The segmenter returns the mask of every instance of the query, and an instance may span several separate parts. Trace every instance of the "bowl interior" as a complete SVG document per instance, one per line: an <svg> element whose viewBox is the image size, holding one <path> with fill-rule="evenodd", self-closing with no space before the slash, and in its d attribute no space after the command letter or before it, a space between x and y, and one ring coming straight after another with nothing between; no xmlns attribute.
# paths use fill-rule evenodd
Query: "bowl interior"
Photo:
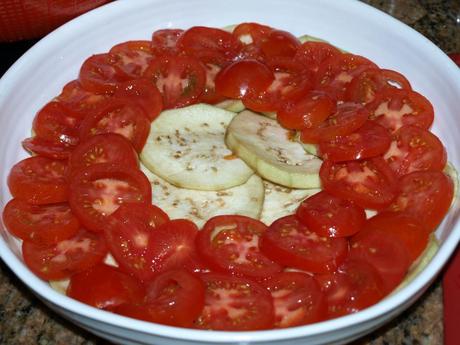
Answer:
<svg viewBox="0 0 460 345"><path fill-rule="evenodd" d="M457 68L444 54L425 38L396 20L362 3L355 1L337 1L293 0L286 2L279 0L259 0L255 1L239 0L227 1L185 0L155 1L139 0L135 2L119 1L102 7L80 17L58 29L39 42L17 62L0 80L0 132L1 190L0 203L2 208L10 198L6 182L9 170L16 162L27 156L20 143L25 138L29 136L33 117L41 107L59 93L65 83L77 77L79 68L83 61L92 54L106 52L111 46L122 41L138 39L150 39L152 32L162 28L185 28L195 25L219 27L247 21L264 23L290 32L297 35L307 34L322 38L347 51L366 56L383 68L393 69L402 73L411 81L414 89L427 97L434 105L436 118L433 130L442 140L447 149L449 160L455 167L460 167L459 138L455 135L460 132L460 123L457 118L460 89L460 74ZM436 233L442 244L437 256L418 278L407 287L378 305L354 316L329 321L327 325L321 324L287 330L250 333L240 337L248 340L264 340L316 334L332 329L338 329L374 318L399 306L422 289L440 269L454 249L460 235L458 224L459 208L457 202ZM124 326L117 318L85 306L57 294L29 272L22 263L19 243L6 232L2 223L0 242L0 255L18 276L45 299L54 300L57 305L79 312L84 312L105 321ZM207 335L198 331L180 331L175 335L213 341L225 341L227 335ZM168 327L157 327L156 331L171 333ZM128 327L140 328L142 323L133 321Z"/></svg>

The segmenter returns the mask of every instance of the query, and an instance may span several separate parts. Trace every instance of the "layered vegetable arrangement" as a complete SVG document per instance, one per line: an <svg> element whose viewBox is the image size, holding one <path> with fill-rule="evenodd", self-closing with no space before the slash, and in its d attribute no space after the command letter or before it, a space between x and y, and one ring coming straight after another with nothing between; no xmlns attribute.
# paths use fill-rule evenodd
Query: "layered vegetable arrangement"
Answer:
<svg viewBox="0 0 460 345"><path fill-rule="evenodd" d="M228 31L205 27L193 27L187 30L169 29L154 31L151 41L131 41L118 44L105 53L91 56L82 64L78 78L66 84L61 93L38 112L32 125L34 136L23 141L23 146L34 155L14 165L7 181L13 198L2 211L5 224L12 234L23 240L22 250L25 263L34 273L71 297L98 308L149 321L175 326L220 330L252 330L289 327L313 323L353 313L377 303L397 287L426 248L432 233L443 219L453 199L455 171L445 175L447 156L441 141L429 130L435 114L429 101L411 88L409 81L397 71L382 69L364 57L340 51L324 41L299 39L287 32L255 23L242 23Z"/></svg>

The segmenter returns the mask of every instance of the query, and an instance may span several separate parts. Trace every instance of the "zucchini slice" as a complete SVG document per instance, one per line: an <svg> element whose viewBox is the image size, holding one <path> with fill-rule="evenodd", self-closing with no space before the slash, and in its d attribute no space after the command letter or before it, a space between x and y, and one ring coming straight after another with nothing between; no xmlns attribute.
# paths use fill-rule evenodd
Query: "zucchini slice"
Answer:
<svg viewBox="0 0 460 345"><path fill-rule="evenodd" d="M224 140L227 126L236 114L207 104L198 104L178 109L166 110L152 123L149 136L141 154L141 159L144 165L152 172L175 186L184 188L202 190L221 190L244 184L254 172L244 161L233 156L231 151L226 146Z"/></svg>
<svg viewBox="0 0 460 345"><path fill-rule="evenodd" d="M246 110L236 116L229 125L226 137L226 143L231 150L265 179L289 188L320 188L319 171L322 161L315 156L307 153L298 142L291 140L291 132L281 127L276 120Z"/></svg>

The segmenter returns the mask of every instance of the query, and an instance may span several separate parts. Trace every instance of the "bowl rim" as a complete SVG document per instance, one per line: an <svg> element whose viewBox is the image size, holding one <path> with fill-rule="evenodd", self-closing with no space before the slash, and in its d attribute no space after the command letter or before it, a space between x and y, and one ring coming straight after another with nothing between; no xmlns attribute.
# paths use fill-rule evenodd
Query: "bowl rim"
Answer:
<svg viewBox="0 0 460 345"><path fill-rule="evenodd" d="M11 250L2 236L0 240L0 256L6 264L22 282L40 296L54 305L78 315L125 329L150 335L154 335L183 340L218 343L254 341L268 341L285 340L308 336L320 335L331 330L343 329L357 324L377 318L384 314L388 314L397 307L408 303L412 297L424 290L440 271L454 251L460 239L460 220L457 218L453 225L452 231L428 265L409 284L380 302L358 313L314 324L289 328L257 331L207 331L167 326L133 319L97 309L60 294L54 290L46 283L33 274ZM3 76L0 80L0 92L10 84L14 84L16 72L33 57L47 49L54 39L71 35L72 31L78 31L79 26L96 21L101 15L109 16L114 13L126 11L161 2L163 0L139 0L134 5L126 0L109 3L82 15L74 19L47 35L26 52ZM370 16L377 16L379 20L396 27L410 38L418 41L427 52L434 54L436 58L444 62L452 74L459 73L457 67L442 51L426 38L405 24L373 7L357 0L342 2L331 0L324 0L320 3L356 10L354 11L363 12ZM457 87L460 91L460 77ZM458 204L458 195L454 203ZM3 97L0 96L0 105Z"/></svg>

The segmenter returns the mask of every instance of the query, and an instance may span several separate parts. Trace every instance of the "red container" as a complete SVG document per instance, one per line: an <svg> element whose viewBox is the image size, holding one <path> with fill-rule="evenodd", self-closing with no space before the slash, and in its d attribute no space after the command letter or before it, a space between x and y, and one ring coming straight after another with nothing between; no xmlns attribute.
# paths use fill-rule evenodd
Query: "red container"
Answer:
<svg viewBox="0 0 460 345"><path fill-rule="evenodd" d="M36 38L43 36L69 20L85 12L109 2L111 0L0 0L0 42L5 42Z"/></svg>

